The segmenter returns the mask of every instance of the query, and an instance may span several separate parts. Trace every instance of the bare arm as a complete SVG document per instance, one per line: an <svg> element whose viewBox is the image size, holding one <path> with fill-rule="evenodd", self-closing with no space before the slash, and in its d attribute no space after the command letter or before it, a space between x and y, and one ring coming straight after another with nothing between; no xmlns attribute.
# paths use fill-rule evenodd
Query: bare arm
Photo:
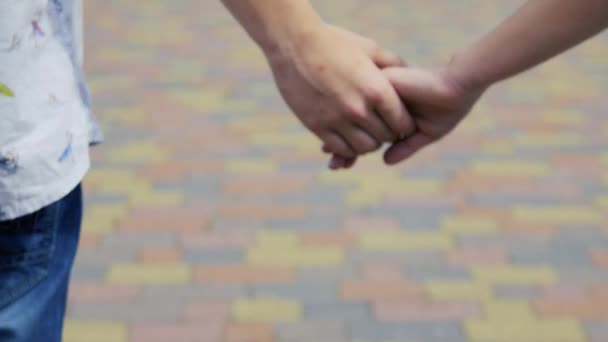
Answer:
<svg viewBox="0 0 608 342"><path fill-rule="evenodd" d="M397 137L414 129L411 120L397 94L381 71L382 67L403 65L397 56L380 48L371 40L325 23L315 11L308 0L222 0L225 5L264 52L272 69L278 87L287 103L302 123L323 141L325 150L352 157L376 150L382 143L395 141Z"/></svg>
<svg viewBox="0 0 608 342"><path fill-rule="evenodd" d="M530 0L525 4L512 16L469 48L456 55L447 66L438 70L429 70L417 68L386 68L385 73L412 113L416 127L416 133L393 145L385 154L386 161L390 164L396 164L410 157L423 148L437 141L452 131L471 110L484 91L493 84L520 73L545 61L595 35L608 26L608 0ZM339 167L347 167L351 164L349 159L334 157L333 163Z"/></svg>
<svg viewBox="0 0 608 342"><path fill-rule="evenodd" d="M448 68L448 73L465 86L484 87L515 75L541 63L595 35L608 26L608 0L533 0L528 2L517 12L494 30L461 54L456 56Z"/></svg>

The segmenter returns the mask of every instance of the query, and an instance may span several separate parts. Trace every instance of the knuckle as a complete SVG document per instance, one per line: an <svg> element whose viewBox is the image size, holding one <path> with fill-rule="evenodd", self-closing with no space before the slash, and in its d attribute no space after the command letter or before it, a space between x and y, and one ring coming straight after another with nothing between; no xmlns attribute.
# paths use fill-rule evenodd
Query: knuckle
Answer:
<svg viewBox="0 0 608 342"><path fill-rule="evenodd" d="M378 103L382 101L384 96L387 92L387 90L384 86L376 84L370 84L363 89L363 93L367 101L371 102L372 103Z"/></svg>
<svg viewBox="0 0 608 342"><path fill-rule="evenodd" d="M349 102L343 104L343 112L346 118L350 119L351 120L358 120L363 119L367 117L367 111L363 105L356 104L351 102Z"/></svg>

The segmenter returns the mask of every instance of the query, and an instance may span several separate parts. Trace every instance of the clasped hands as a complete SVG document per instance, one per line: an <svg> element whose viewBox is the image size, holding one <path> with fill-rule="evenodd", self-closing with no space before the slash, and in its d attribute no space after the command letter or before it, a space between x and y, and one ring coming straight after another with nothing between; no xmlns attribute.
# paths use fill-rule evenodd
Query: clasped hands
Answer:
<svg viewBox="0 0 608 342"><path fill-rule="evenodd" d="M334 26L325 25L318 30L309 32L287 49L266 53L278 87L284 99L305 127L321 139L324 153L332 154L330 165L331 169L350 168L359 156L377 151L387 143L391 145L384 155L385 162L391 166L408 158L424 147L437 141L450 132L470 111L483 92L484 88L469 86L449 65L439 69L431 70L409 67L396 55L380 47L371 40Z"/></svg>

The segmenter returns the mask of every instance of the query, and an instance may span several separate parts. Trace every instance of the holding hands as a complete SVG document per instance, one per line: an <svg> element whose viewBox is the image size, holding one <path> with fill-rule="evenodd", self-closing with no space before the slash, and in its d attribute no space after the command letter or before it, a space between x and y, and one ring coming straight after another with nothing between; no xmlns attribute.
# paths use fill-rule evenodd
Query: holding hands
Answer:
<svg viewBox="0 0 608 342"><path fill-rule="evenodd" d="M482 95L491 85L522 72L547 60L597 34L608 26L608 0L530 0L494 30L454 57L447 66L434 70L407 67L396 55L377 46L373 41L350 32L324 23L307 0L222 0L265 53L281 94L300 121L323 141L323 151L333 155L330 165L331 169L350 168L355 162L357 157L377 150L387 143L392 144L385 154L386 164L393 165L407 159L426 146L439 140L453 130L467 115Z"/></svg>

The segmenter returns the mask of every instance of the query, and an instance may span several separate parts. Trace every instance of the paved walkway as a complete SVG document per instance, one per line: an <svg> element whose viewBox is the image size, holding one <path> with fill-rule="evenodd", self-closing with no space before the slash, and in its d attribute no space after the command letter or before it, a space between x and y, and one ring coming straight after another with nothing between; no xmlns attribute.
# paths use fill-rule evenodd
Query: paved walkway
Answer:
<svg viewBox="0 0 608 342"><path fill-rule="evenodd" d="M66 342L183 342L584 342L608 342L608 100L608 36L604 36L519 79L494 88L471 117L453 136L399 168L384 168L377 156L366 158L354 172L328 173L317 141L304 131L279 99L262 56L220 6L219 1L161 0L131 1L87 1L87 68L98 112L107 132L107 143L94 150L95 167L85 182L88 197L82 244L74 275ZM444 1L391 1L334 0L317 2L327 19L367 34L396 49L414 64L437 64L514 9L518 2L478 0Z"/></svg>

